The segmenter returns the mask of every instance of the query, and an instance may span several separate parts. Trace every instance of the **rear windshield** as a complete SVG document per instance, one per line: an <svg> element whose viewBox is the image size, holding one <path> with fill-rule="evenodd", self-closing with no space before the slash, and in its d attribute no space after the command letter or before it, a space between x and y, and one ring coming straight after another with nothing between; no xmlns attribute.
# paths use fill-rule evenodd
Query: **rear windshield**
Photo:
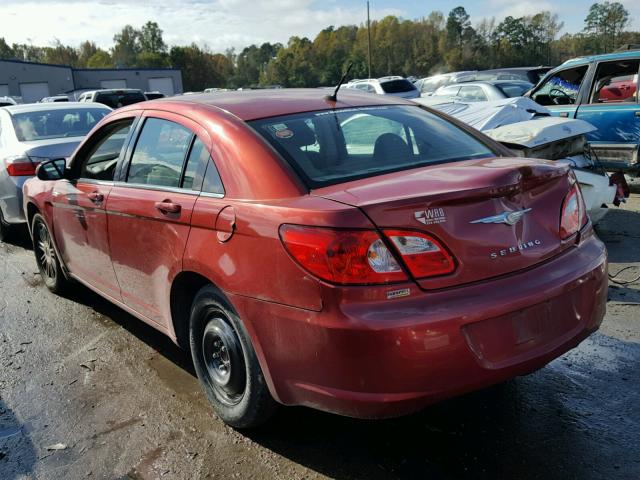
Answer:
<svg viewBox="0 0 640 480"><path fill-rule="evenodd" d="M95 101L103 104L115 109L140 102L146 101L146 97L140 92L111 92L107 93L98 93L96 96Z"/></svg>
<svg viewBox="0 0 640 480"><path fill-rule="evenodd" d="M505 96L509 98L521 96L533 87L533 84L525 83L502 83L494 85L505 94Z"/></svg>
<svg viewBox="0 0 640 480"><path fill-rule="evenodd" d="M96 108L41 110L30 112L12 114L12 121L16 135L19 141L31 141L56 138L85 136L110 110L103 108Z"/></svg>
<svg viewBox="0 0 640 480"><path fill-rule="evenodd" d="M494 152L478 140L446 120L417 106L377 106L313 112L258 120L249 122L293 167L310 188L316 188L365 177L439 163L494 156Z"/></svg>
<svg viewBox="0 0 640 480"><path fill-rule="evenodd" d="M408 92L416 90L415 85L409 81L405 79L394 80L380 83L381 87L385 93L389 94L394 93L399 93Z"/></svg>

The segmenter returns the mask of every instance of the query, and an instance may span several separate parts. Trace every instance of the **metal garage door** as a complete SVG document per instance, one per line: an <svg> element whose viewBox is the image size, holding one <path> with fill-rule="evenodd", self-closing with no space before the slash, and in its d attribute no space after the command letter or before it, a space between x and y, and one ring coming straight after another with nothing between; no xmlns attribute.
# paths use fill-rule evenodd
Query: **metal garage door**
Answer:
<svg viewBox="0 0 640 480"><path fill-rule="evenodd" d="M173 78L169 77L159 77L157 78L150 78L148 81L149 91L153 92L157 91L171 97L175 93L174 89Z"/></svg>
<svg viewBox="0 0 640 480"><path fill-rule="evenodd" d="M100 82L101 86L101 88L106 89L116 89L127 88L127 85L126 80L122 79L120 80L103 80Z"/></svg>
<svg viewBox="0 0 640 480"><path fill-rule="evenodd" d="M49 86L47 82L43 82L39 83L22 83L19 85L23 103L33 103L38 101L44 97L50 96L49 90Z"/></svg>
<svg viewBox="0 0 640 480"><path fill-rule="evenodd" d="M8 85L4 84L0 84L0 97L7 96L9 96L9 90Z"/></svg>

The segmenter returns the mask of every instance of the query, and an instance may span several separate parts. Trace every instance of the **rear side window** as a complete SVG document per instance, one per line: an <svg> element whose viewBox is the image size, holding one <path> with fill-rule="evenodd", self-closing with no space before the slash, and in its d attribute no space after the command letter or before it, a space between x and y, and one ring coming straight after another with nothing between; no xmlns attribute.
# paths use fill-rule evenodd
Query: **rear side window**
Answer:
<svg viewBox="0 0 640 480"><path fill-rule="evenodd" d="M591 98L591 103L603 103L636 102L637 98L638 74L640 61L636 60L629 61L605 62L598 65L596 76L593 83L593 90Z"/></svg>
<svg viewBox="0 0 640 480"><path fill-rule="evenodd" d="M140 92L110 92L106 93L102 92L97 94L95 100L96 102L101 103L115 109L140 102L146 101L146 97Z"/></svg>
<svg viewBox="0 0 640 480"><path fill-rule="evenodd" d="M380 83L381 87L385 93L389 94L394 93L399 93L408 92L416 90L415 85L409 81L405 79L394 80Z"/></svg>
<svg viewBox="0 0 640 480"><path fill-rule="evenodd" d="M166 120L154 118L147 118L138 139L131 159L127 181L129 183L179 188L181 177L186 155L192 140L192 132L180 124Z"/></svg>
<svg viewBox="0 0 640 480"><path fill-rule="evenodd" d="M400 170L405 170L431 164L495 156L495 152L474 137L444 119L417 106L395 105L330 110L257 120L250 123L291 165L311 189L319 187Z"/></svg>
<svg viewBox="0 0 640 480"><path fill-rule="evenodd" d="M529 90L533 85L529 83L501 83L495 85L506 97L511 98L521 96Z"/></svg>
<svg viewBox="0 0 640 480"><path fill-rule="evenodd" d="M458 96L468 101L486 101L487 97L482 88L478 86L463 86L458 93Z"/></svg>
<svg viewBox="0 0 640 480"><path fill-rule="evenodd" d="M204 144L200 139L196 137L191 148L185 169L184 175L182 181L182 188L198 191L201 189L205 171L209 157L209 153Z"/></svg>

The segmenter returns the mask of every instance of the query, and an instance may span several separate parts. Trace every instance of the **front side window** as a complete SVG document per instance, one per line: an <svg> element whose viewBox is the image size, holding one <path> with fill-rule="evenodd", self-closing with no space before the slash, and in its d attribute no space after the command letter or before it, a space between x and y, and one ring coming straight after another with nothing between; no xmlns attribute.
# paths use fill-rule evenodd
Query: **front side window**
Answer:
<svg viewBox="0 0 640 480"><path fill-rule="evenodd" d="M187 128L175 122L156 118L147 118L136 143L129 167L127 182L137 184L179 188L186 155L192 140L192 132Z"/></svg>
<svg viewBox="0 0 640 480"><path fill-rule="evenodd" d="M474 137L444 119L417 106L394 105L390 106L376 106L314 112L257 120L250 123L292 166L310 188L315 188L395 171L415 168L432 164L495 156L495 152Z"/></svg>
<svg viewBox="0 0 640 480"><path fill-rule="evenodd" d="M569 69L558 72L546 80L532 95L533 100L542 105L571 105L576 103L580 88L588 68L587 66L580 67Z"/></svg>
<svg viewBox="0 0 640 480"><path fill-rule="evenodd" d="M111 181L114 179L114 175L117 162L123 149L131 127L133 119L124 122L120 122L115 125L106 127L108 133L91 148L85 160L81 163L79 177L82 179Z"/></svg>
<svg viewBox="0 0 640 480"><path fill-rule="evenodd" d="M79 137L84 136L110 111L104 108L77 108L42 110L13 114L11 118L18 141L32 141L70 137Z"/></svg>
<svg viewBox="0 0 640 480"><path fill-rule="evenodd" d="M637 102L638 73L640 61L636 60L625 61L607 62L599 64L595 76L591 98L591 103L596 103Z"/></svg>

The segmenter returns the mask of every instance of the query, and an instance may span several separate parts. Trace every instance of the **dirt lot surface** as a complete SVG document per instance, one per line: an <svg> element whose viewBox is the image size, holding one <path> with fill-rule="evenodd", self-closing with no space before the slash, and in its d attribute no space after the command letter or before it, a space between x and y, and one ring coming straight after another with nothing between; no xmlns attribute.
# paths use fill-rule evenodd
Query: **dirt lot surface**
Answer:
<svg viewBox="0 0 640 480"><path fill-rule="evenodd" d="M212 413L200 389L188 357L163 336L80 286L71 299L55 297L43 286L26 239L0 245L0 479L191 479L200 478L309 479L480 478L503 479L640 479L640 283L611 287L607 316L600 331L573 350L536 373L490 389L438 404L416 415L394 420L362 422L300 408L281 409L272 423L252 432L239 433L223 425ZM626 266L636 266L617 278L633 278L640 272L640 233L640 196L636 195L623 208L610 211L597 230L609 249L612 275Z"/></svg>

